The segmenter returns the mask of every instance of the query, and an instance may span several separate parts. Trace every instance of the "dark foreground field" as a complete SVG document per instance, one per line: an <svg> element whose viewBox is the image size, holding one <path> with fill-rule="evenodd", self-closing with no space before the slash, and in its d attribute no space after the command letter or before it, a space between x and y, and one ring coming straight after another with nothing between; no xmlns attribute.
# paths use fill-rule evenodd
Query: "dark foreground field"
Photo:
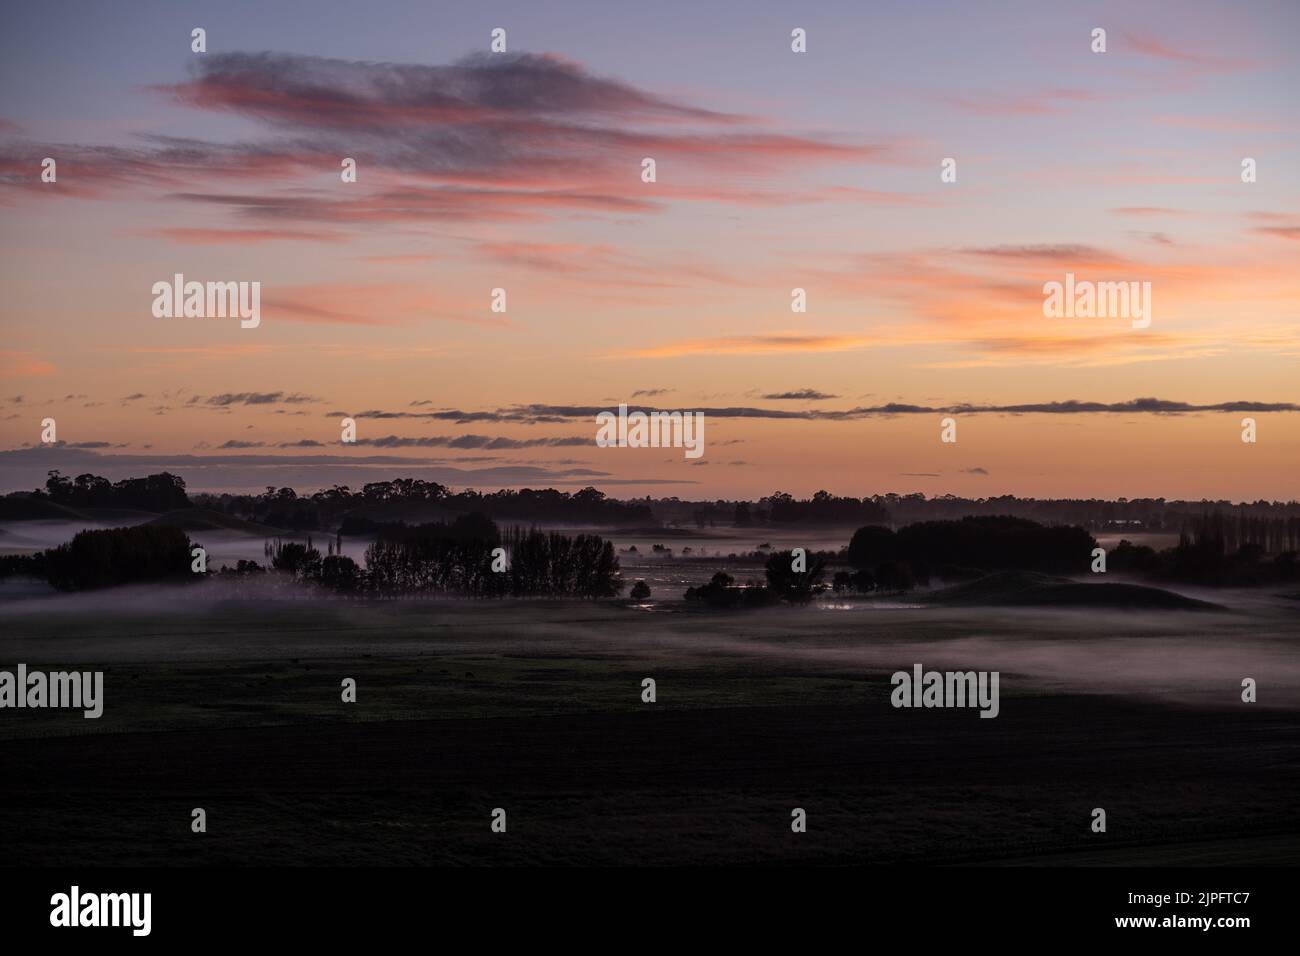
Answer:
<svg viewBox="0 0 1300 956"><path fill-rule="evenodd" d="M571 604L370 606L176 604L110 608L72 603L65 611L11 610L1 617L0 666L107 668L105 716L94 722L66 712L0 712L0 862L25 865L228 864L873 864L878 863L1235 864L1300 862L1300 729L1294 615L1267 605L1228 614L1052 614L980 609L788 610L742 614L659 613ZM894 710L887 675L919 661L929 667L959 666L1002 670L1001 716L988 721L972 710ZM1261 703L1239 702L1241 676L1259 679ZM358 703L339 702L342 677L358 680ZM492 808L508 810L508 833L489 832ZM1093 807L1107 809L1108 833L1089 832ZM193 807L207 809L208 833L190 833ZM640 702L643 677L657 679L658 703ZM793 807L807 809L808 833L790 832Z"/></svg>

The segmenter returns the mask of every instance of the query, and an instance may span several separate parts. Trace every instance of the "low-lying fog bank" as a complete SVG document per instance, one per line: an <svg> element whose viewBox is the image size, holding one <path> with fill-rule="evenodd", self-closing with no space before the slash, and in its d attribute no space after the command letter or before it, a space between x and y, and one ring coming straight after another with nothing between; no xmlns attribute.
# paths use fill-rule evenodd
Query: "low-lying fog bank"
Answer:
<svg viewBox="0 0 1300 956"><path fill-rule="evenodd" d="M838 676L882 675L920 663L927 668L1001 671L1003 694L1073 692L1146 696L1207 706L1240 706L1240 681L1247 676L1258 682L1260 707L1300 708L1300 619L1289 609L1263 606L1229 612L1069 610L962 607L876 607L868 613L840 613L831 603L736 612L685 610L657 614L617 604L524 600L382 602L232 599L223 581L209 587L140 587L12 601L0 606L0 662L44 662L61 666L131 662L241 661L354 657L397 658L471 653L491 658L519 655L592 659L624 658L645 668L689 669L741 662L756 674L815 671Z"/></svg>

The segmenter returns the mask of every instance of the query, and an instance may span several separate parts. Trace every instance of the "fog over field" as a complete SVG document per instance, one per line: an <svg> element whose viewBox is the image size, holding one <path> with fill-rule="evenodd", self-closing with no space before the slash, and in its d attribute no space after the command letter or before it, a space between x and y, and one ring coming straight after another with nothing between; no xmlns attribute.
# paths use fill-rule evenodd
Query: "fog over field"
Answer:
<svg viewBox="0 0 1300 956"><path fill-rule="evenodd" d="M500 517L488 519L475 496L424 501L427 485L324 503L275 494L238 503L187 500L174 480L160 480L154 511L111 500L107 506L30 498L9 498L0 531L0 668L103 673L102 714L90 720L71 708L29 708L0 720L0 761L21 767L0 792L0 823L12 861L184 865L464 862L608 863L897 862L1007 863L1292 862L1300 857L1293 810L1300 728L1300 618L1287 503L1219 523L1189 520L1186 502L1149 520L1158 531L1112 532L1106 502L1085 505L1089 530L1060 516L946 515L976 503L909 498L910 520L889 522L878 504L850 499L767 498L757 519L733 503L642 502L548 499L570 517L544 521L526 498L492 498ZM979 702L899 708L892 675L973 671ZM478 809L508 804L528 834L515 850L483 841ZM218 806L224 827L197 845L167 828L180 807ZM1101 845L1083 820L1095 805L1115 814L1116 834ZM788 841L790 806L808 807L819 827ZM308 807L329 833L286 820L284 807ZM815 520L814 508L846 508L856 521ZM207 575L194 574L193 546L205 548ZM1099 545L1112 563L1089 572ZM1009 508L1072 508L1016 500Z"/></svg>
<svg viewBox="0 0 1300 956"><path fill-rule="evenodd" d="M71 595L39 596L0 603L0 660L54 660L68 663L247 661L366 655L377 657L470 652L503 655L533 652L601 658L612 655L674 665L744 657L755 667L808 668L843 674L888 674L921 661L928 669L1001 670L1003 694L1066 692L1127 695L1211 706L1230 706L1238 700L1240 677L1254 677L1261 687L1259 707L1300 707L1300 621L1285 601L1220 612L1053 611L1045 609L901 607L825 598L807 607L743 613L694 612L672 607L626 607L554 602L432 600L373 604L320 598L305 589L258 594L260 583L216 581L200 586L137 586Z"/></svg>
<svg viewBox="0 0 1300 956"><path fill-rule="evenodd" d="M104 671L104 714L94 721L66 711L26 711L22 720L0 720L0 761L24 768L6 781L0 816L12 861L210 864L381 862L816 862L1195 862L1294 861L1294 751L1300 739L1296 614L1283 606L1221 612L1089 612L937 607L837 607L838 602L730 613L571 601L357 601L233 596L229 581L202 586L138 587L10 601L0 605L0 662ZM972 710L895 710L889 676L919 663L927 669L1000 670L1000 713L985 721ZM475 811L505 804L527 837L511 849L484 839ZM197 805L216 807L225 824L198 845L165 822ZM1102 845L1080 821L1097 804L1114 814L1116 835ZM788 841L789 806L808 806L820 825L804 840ZM357 704L339 704L340 678L357 680ZM1241 703L1240 678L1258 680L1259 703ZM657 681L657 704L640 699L646 677Z"/></svg>
<svg viewBox="0 0 1300 956"><path fill-rule="evenodd" d="M83 521L31 520L26 521L0 523L0 554L26 554L58 546L67 542L80 531L92 528L103 528L120 527L132 522L111 521L100 523Z"/></svg>

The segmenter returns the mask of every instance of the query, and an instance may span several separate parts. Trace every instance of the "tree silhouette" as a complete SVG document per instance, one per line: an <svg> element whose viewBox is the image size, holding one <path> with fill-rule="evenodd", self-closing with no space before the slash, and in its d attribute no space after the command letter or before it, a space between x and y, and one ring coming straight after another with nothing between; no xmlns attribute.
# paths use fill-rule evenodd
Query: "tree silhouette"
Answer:
<svg viewBox="0 0 1300 956"><path fill-rule="evenodd" d="M793 569L793 552L788 550L773 553L766 561L765 570L768 587L776 597L796 603L804 603L811 599L814 588L824 576L825 566L824 560L815 556L809 559L806 571L797 571Z"/></svg>

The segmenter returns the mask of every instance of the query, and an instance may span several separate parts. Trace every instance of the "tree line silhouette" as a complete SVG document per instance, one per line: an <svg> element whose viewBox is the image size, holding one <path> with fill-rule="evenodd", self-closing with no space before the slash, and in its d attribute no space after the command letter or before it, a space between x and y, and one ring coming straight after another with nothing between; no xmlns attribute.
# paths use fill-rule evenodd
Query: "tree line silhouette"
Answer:
<svg viewBox="0 0 1300 956"><path fill-rule="evenodd" d="M1273 516L1255 515L1238 511L1226 513L1214 510L1186 520L1180 530L1180 541L1195 544L1207 539L1221 541L1225 552L1236 552L1251 545L1264 554L1276 554L1300 551L1300 515L1288 516Z"/></svg>
<svg viewBox="0 0 1300 956"><path fill-rule="evenodd" d="M333 540L324 556L311 543L268 541L267 553L272 569L341 590L369 591L382 596L441 593L477 596L533 595L579 597L611 597L622 590L621 570L612 543L596 535L569 535L511 526L503 534L492 520L479 513L458 516L452 522L434 522L411 526L395 522L382 524L374 541L366 548L364 568L340 553L335 554Z"/></svg>
<svg viewBox="0 0 1300 956"><path fill-rule="evenodd" d="M1300 548L1300 501L1192 501L1157 499L1032 499L1008 495L979 498L888 493L859 498L838 496L822 489L805 500L780 491L757 500L688 501L673 497L618 500L590 487L572 493L549 489L502 490L484 494L470 488L457 492L440 483L411 477L371 482L356 490L341 484L303 496L290 487L268 486L263 494L187 494L184 480L168 472L114 482L89 473L70 478L52 470L44 488L15 496L43 498L73 507L117 507L162 512L197 506L273 527L299 531L328 530L342 526L344 533L373 533L381 524L421 513L438 520L476 512L511 523L550 522L578 525L621 525L627 527L694 524L701 528L713 526L877 525L899 528L928 521L959 520L966 517L1017 517L1048 525L1073 525L1091 531L1152 531L1193 533L1207 515L1222 515L1226 547L1232 552L1244 543L1259 543L1269 555Z"/></svg>
<svg viewBox="0 0 1300 956"><path fill-rule="evenodd" d="M60 591L84 590L151 581L188 581L195 577L191 570L191 550L194 545L183 531L173 527L146 524L127 528L84 530L76 534L70 542L30 555L11 555L0 558L0 577L16 576L42 578Z"/></svg>
<svg viewBox="0 0 1300 956"><path fill-rule="evenodd" d="M782 526L795 522L843 524L847 526L886 525L896 528L931 520L957 520L969 516L1008 516L1026 518L1047 525L1075 525L1095 533L1106 531L1149 531L1175 533L1204 513L1218 513L1235 518L1300 519L1300 500L1251 502L1166 500L1162 498L1126 499L1033 499L1008 495L974 498L953 495L877 494L862 498L842 498L822 490L809 499L797 500L782 492L754 501L741 500L689 501L672 497L636 499L652 509L657 520L669 526L724 527Z"/></svg>
<svg viewBox="0 0 1300 956"><path fill-rule="evenodd" d="M738 587L733 576L723 571L716 572L707 584L687 589L684 596L687 601L701 602L711 606L732 608L769 606L784 601L796 604L804 604L811 600L820 587L826 568L825 558L820 555L806 555L803 560L804 570L797 570L793 550L776 551L767 557L764 567L764 583L752 580Z"/></svg>
<svg viewBox="0 0 1300 956"><path fill-rule="evenodd" d="M838 497L822 489L808 499L797 499L787 493L779 491L762 499L751 509L748 502L738 502L734 515L736 526L743 526L757 522L777 525L808 524L849 525L862 522L883 523L889 520L889 511L869 498Z"/></svg>
<svg viewBox="0 0 1300 956"><path fill-rule="evenodd" d="M512 527L503 532L485 515L471 513L448 523L435 522L414 526L388 526L366 550L364 568L335 547L336 538L330 537L323 555L309 536L306 542L277 540L265 544L266 565L242 559L232 568L223 566L217 574L242 577L272 574L344 593L389 597L425 594L442 594L484 597L523 596L605 598L618 596L625 587L613 543L593 534L572 535ZM68 543L31 555L0 557L0 577L21 576L43 578L59 590L81 590L148 581L194 581L205 577L192 570L194 544L180 528L145 524L136 527L81 531Z"/></svg>
<svg viewBox="0 0 1300 956"><path fill-rule="evenodd" d="M383 597L440 594L480 597L527 596L601 598L617 596L625 586L613 544L596 535L573 535L512 527L503 532L486 516L476 513L457 517L452 523L436 522L412 526L387 524L366 550L364 569L346 555L330 553L324 556L308 542L277 542L268 551L272 569L339 591L369 593ZM249 566L244 573L260 570Z"/></svg>
<svg viewBox="0 0 1300 956"><path fill-rule="evenodd" d="M906 564L909 572L925 582L932 573L948 572L943 576L953 577L956 569L988 570L1028 570L1049 573L1082 573L1088 571L1096 541L1085 529L1072 526L1046 526L1032 520L1007 516L973 516L954 521L927 521L908 525L896 531L884 526L867 526L856 530L849 544L846 558L856 569L877 568L886 563Z"/></svg>
<svg viewBox="0 0 1300 956"><path fill-rule="evenodd" d="M591 487L571 493L550 489L501 490L484 494L469 488L456 493L441 483L408 478L366 483L359 491L340 484L302 497L293 488L268 486L262 495L195 494L195 505L277 528L303 531L328 529L337 525L346 534L375 534L384 523L392 523L385 515L411 509L451 517L457 514L479 513L495 520L519 522L551 521L582 525L653 524L653 515L646 505L620 502Z"/></svg>
<svg viewBox="0 0 1300 956"><path fill-rule="evenodd" d="M427 592L490 596L502 595L613 596L623 588L612 544L595 535L567 535L513 526L503 535L490 513L589 523L653 521L657 509L700 505L672 498L617 501L590 487L571 494L553 489L456 493L436 482L405 478L367 483L358 492L339 485L302 498L291 488L268 487L263 495L188 495L183 478L167 473L113 482L88 473L71 478L51 470L44 488L28 495L72 507L166 511L201 505L272 526L306 530L334 527L343 533L374 535L363 568L330 542L326 554L296 541L267 544L267 567L244 560L225 573L250 574L273 570L341 592L394 595ZM858 515L870 517L852 536L843 557L853 569L835 574L836 589L888 593L928 584L934 575L952 581L994 570L1023 570L1076 575L1087 572L1096 542L1084 525L1047 524L1016 514L972 515L891 526L890 517L920 509L946 509L1009 503L1024 511L1067 505L1089 515L1088 526L1180 523L1179 546L1159 551L1124 539L1108 556L1108 570L1165 580L1214 585L1247 585L1296 580L1300 539L1300 503L1267 502L1237 505L1204 504L1193 514L1188 503L1157 499L1066 502L887 495L861 499L838 497L822 491L802 501L780 491L749 508L749 502L731 502L736 524L835 524ZM144 527L82 532L65 545L36 554L0 557L0 576L33 575L65 590L187 576L191 541L173 528ZM765 581L739 587L725 575L687 593L688 598L723 604L803 599L821 586L824 560L810 579L786 580L779 553L765 557ZM414 503L446 510L443 520L414 525L373 516ZM508 570L491 572L494 547L509 552Z"/></svg>
<svg viewBox="0 0 1300 956"><path fill-rule="evenodd" d="M57 470L50 470L44 489L33 491L33 497L45 498L59 504L75 507L110 507L162 512L191 507L184 479L169 473L160 473L141 478L129 478L114 483L105 478L91 474L82 474L73 479L63 475Z"/></svg>
<svg viewBox="0 0 1300 956"><path fill-rule="evenodd" d="M1300 520L1291 518L1264 519L1240 515L1225 515L1215 512L1188 522L1176 547L1159 551L1124 539L1108 555L1108 570L1144 575L1149 578L1210 586L1254 586L1300 581L1300 526Z"/></svg>

